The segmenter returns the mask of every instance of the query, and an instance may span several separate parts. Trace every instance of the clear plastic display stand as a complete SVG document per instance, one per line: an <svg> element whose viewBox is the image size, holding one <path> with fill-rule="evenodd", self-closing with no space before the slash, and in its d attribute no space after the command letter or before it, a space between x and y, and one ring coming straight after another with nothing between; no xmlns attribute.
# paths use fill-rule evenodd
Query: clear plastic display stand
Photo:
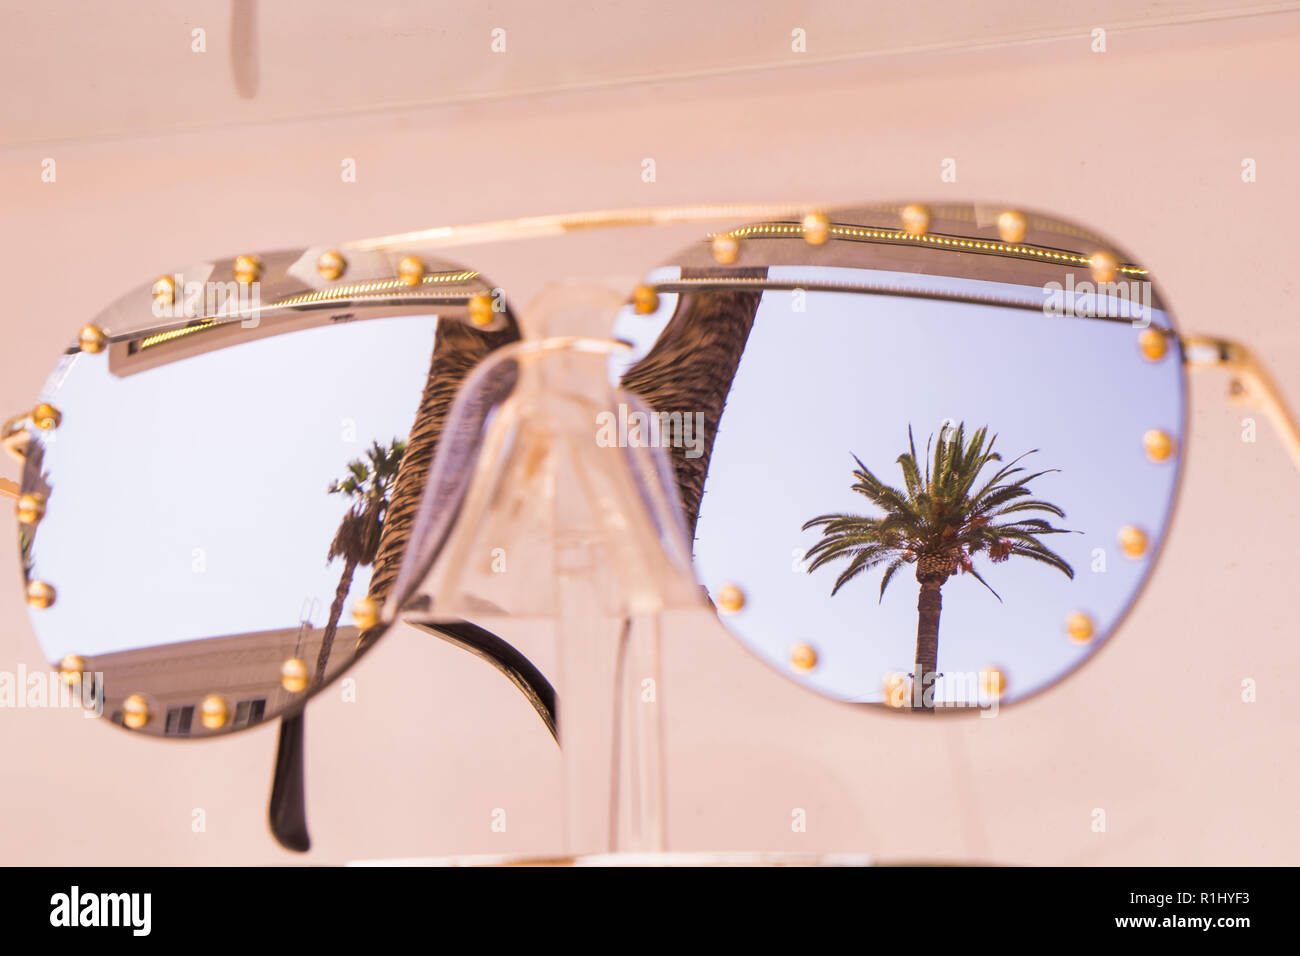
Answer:
<svg viewBox="0 0 1300 956"><path fill-rule="evenodd" d="M622 342L583 336L554 336L503 346L480 364L461 387L432 470L405 572L394 590L395 614L418 625L467 619L490 631L507 622L554 638L565 811L563 858L597 861L612 853L657 854L666 850L660 627L662 613L692 608L713 613L693 574L689 544L668 459L660 448L601 438L602 415L646 407L614 383L609 361L628 350ZM529 328L609 328L622 298L598 286L560 286L546 290L527 315ZM510 574L494 572L493 555L508 555Z"/></svg>

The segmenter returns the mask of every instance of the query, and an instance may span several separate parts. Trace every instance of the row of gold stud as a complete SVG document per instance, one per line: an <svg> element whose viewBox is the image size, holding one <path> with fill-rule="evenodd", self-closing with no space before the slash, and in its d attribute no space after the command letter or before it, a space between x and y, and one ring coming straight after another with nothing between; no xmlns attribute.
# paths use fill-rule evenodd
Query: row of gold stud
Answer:
<svg viewBox="0 0 1300 956"><path fill-rule="evenodd" d="M1146 275L1148 270L1120 263L1115 255L1107 250L1097 250L1090 257L1019 244L1027 232L1028 224L1024 214L1014 210L1006 210L997 218L1001 242L937 235L928 232L931 221L930 209L920 204L909 204L900 211L900 229L894 230L835 225L821 212L808 213L799 225L774 223L746 226L713 236L711 248L714 260L724 265L731 265L738 259L741 239L757 235L801 235L810 245L819 246L832 237L863 238L881 241L919 242L955 248L1012 254L1088 267L1095 281L1111 282L1117 274Z"/></svg>
<svg viewBox="0 0 1300 956"><path fill-rule="evenodd" d="M469 269L440 273L428 273L423 260L416 256L405 256L399 261L397 278L377 280L297 295L275 305L286 308L350 298L354 296L419 285L446 285L463 283L478 277L478 273ZM109 331L97 325L87 324L79 332L79 349L88 353L100 353L109 345ZM260 258L254 255L240 255L234 260L233 273L238 283L249 284L260 277L262 268ZM328 250L318 258L317 271L330 282L341 278L346 270L346 260L338 251ZM468 300L469 318L474 325L481 328L491 324L493 320L492 301L487 295L477 295ZM147 348L209 328L216 323L210 321L157 334L142 340L140 348ZM171 276L161 276L151 285L151 296L162 305L175 305L177 292L175 279Z"/></svg>

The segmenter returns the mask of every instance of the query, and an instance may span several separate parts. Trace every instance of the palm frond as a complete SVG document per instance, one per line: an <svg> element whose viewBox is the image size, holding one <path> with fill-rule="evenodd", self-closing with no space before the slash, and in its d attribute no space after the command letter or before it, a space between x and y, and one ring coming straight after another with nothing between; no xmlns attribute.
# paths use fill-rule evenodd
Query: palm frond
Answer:
<svg viewBox="0 0 1300 956"><path fill-rule="evenodd" d="M1005 508L999 509L998 516L1028 511L1042 511L1063 519L1066 517L1065 512L1057 506L1051 503L1034 499L1027 501L1019 501Z"/></svg>
<svg viewBox="0 0 1300 956"><path fill-rule="evenodd" d="M831 596L835 595L843 586L859 574L889 559L890 553L889 551L871 553L864 550L856 555L845 570L838 577L831 592Z"/></svg>
<svg viewBox="0 0 1300 956"><path fill-rule="evenodd" d="M928 436L923 459L918 456L914 432L909 424L907 450L895 459L904 480L902 489L885 483L855 455L851 490L866 497L880 511L876 516L834 512L820 515L802 524L802 531L818 529L822 536L805 554L809 573L840 560L847 560L834 584L832 594L861 574L883 564L879 600L902 566L920 555L951 555L1001 602L1001 598L970 560L983 554L996 563L1015 555L1052 566L1073 579L1072 566L1039 540L1046 535L1075 533L1052 525L1045 517L1065 518L1064 510L1050 502L1033 497L1029 485L1058 469L1031 472L1020 463L1036 449L1005 462L987 425L968 433L963 421Z"/></svg>
<svg viewBox="0 0 1300 956"><path fill-rule="evenodd" d="M883 573L880 584L878 603L882 603L884 594L887 587L894 575L905 562L903 558L899 557L894 560L886 569Z"/></svg>
<svg viewBox="0 0 1300 956"><path fill-rule="evenodd" d="M1042 545L1032 546L1023 543L1012 548L1012 555L1019 555L1055 568L1063 573L1072 580L1074 576L1073 568L1059 555Z"/></svg>
<svg viewBox="0 0 1300 956"><path fill-rule="evenodd" d="M341 494L355 502L344 515L328 550L328 561L341 557L355 560L360 564L368 564L373 560L383 526L389 500L406 447L405 441L395 439L387 446L374 439L363 457L348 462L345 467L345 476L330 483L327 489L328 494Z"/></svg>
<svg viewBox="0 0 1300 956"><path fill-rule="evenodd" d="M998 599L1000 603L1004 603L999 595L988 583L979 572L979 571L972 566L967 573L975 577L994 597Z"/></svg>

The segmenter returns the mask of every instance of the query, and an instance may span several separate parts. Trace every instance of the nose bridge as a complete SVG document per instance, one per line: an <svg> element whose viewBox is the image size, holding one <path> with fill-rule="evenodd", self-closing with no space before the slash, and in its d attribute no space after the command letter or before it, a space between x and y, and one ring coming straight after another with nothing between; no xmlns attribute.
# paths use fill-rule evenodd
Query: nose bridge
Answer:
<svg viewBox="0 0 1300 956"><path fill-rule="evenodd" d="M429 480L402 576L384 615L431 627L462 621L495 633L523 633L532 643L549 638L558 694L555 725L562 752L566 847L574 855L616 849L663 850L665 831L660 692L660 619L663 612L710 606L693 574L689 540L669 462L657 443L648 406L613 384L609 359L627 347L614 341L573 336L523 342L502 348L485 360L462 388Z"/></svg>
<svg viewBox="0 0 1300 956"><path fill-rule="evenodd" d="M469 377L457 398L428 481L402 570L384 615L423 621L465 619L482 622L500 617L555 618L561 615L558 596L564 580L580 579L598 606L591 611L613 617L654 613L670 607L697 606L703 600L692 571L689 540L664 443L681 439L681 433L655 429L655 416L638 398L619 389L611 379L608 360L626 347L607 339L573 336L520 342L497 350ZM569 289L540 298L545 311L573 308L579 325L590 327L598 309L608 325L610 300L604 290ZM553 316L543 315L534 327L558 324Z"/></svg>

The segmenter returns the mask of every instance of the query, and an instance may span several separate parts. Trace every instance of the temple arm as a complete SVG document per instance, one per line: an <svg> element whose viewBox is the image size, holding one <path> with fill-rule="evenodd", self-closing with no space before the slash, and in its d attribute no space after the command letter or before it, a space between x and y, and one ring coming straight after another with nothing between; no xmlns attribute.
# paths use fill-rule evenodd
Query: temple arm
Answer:
<svg viewBox="0 0 1300 956"><path fill-rule="evenodd" d="M1300 424L1287 406L1282 393L1263 366L1247 347L1237 342L1209 336L1186 336L1182 343L1187 366L1194 368L1219 368L1233 373L1229 394L1232 400L1261 410L1267 414L1286 446L1296 467L1300 470Z"/></svg>
<svg viewBox="0 0 1300 956"><path fill-rule="evenodd" d="M0 446L12 458L21 464L25 461L25 455L29 434L23 426L29 417L29 412L9 419L0 426ZM19 494L19 485L14 481L0 477L0 498L17 498Z"/></svg>
<svg viewBox="0 0 1300 956"><path fill-rule="evenodd" d="M305 763L304 746L304 712L300 710L295 714L283 717L281 722L268 816L271 832L279 843L287 849L298 852L308 852L311 844L306 821L304 770Z"/></svg>

